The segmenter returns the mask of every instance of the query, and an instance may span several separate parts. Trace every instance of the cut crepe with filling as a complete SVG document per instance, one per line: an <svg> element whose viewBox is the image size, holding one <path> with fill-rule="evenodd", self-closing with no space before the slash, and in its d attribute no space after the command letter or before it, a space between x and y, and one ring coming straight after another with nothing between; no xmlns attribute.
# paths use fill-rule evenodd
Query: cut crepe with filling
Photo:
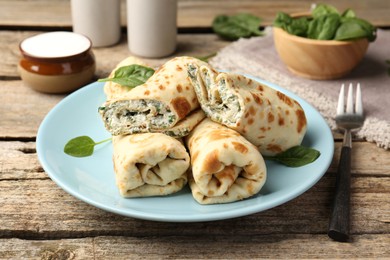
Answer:
<svg viewBox="0 0 390 260"><path fill-rule="evenodd" d="M203 110L199 108L198 110L193 111L186 117L180 121L174 126L171 128L164 130L160 131L163 133L169 136L176 138L180 138L188 135L192 129L206 117L206 116Z"/></svg>
<svg viewBox="0 0 390 260"><path fill-rule="evenodd" d="M126 86L122 86L121 84L116 83L112 81L109 81L104 84L104 93L105 93L108 100L112 99L130 91L132 89ZM110 72L109 78L113 78L116 71L118 69L121 67L135 64L144 66L148 66L145 62L135 57L131 56L130 56L120 62L111 73Z"/></svg>
<svg viewBox="0 0 390 260"><path fill-rule="evenodd" d="M194 90L187 73L185 64L192 63L200 66L208 64L195 58L187 57L177 57L162 65L147 82L141 85L136 87L130 91L113 99L106 101L99 109L106 128L112 135L118 135L151 132L160 132L171 128L193 111L199 108L199 104Z"/></svg>
<svg viewBox="0 0 390 260"><path fill-rule="evenodd" d="M300 145L306 132L307 124L305 112L297 101L274 89L244 76L230 73L218 73L208 64L200 66L194 63L188 65L187 69L197 95L201 108L205 111L206 115L214 121L222 124L237 131L257 147L263 155L274 155L284 151L294 146Z"/></svg>
<svg viewBox="0 0 390 260"><path fill-rule="evenodd" d="M118 136L113 136L113 162L117 186L122 197L137 197L162 196L174 193L181 190L187 184L187 171L190 166L190 159L185 147L179 140L160 133L145 133L141 134Z"/></svg>
<svg viewBox="0 0 390 260"><path fill-rule="evenodd" d="M192 168L188 178L193 197L201 204L229 203L250 197L258 193L266 181L266 166L263 158L255 146L248 141L236 131L214 122L206 118L185 138L185 142L190 152Z"/></svg>

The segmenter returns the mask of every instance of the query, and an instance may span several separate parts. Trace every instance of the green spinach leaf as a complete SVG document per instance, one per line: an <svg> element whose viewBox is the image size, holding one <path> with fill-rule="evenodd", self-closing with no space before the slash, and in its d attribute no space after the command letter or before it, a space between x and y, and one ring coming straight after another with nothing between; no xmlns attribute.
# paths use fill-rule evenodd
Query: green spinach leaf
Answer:
<svg viewBox="0 0 390 260"><path fill-rule="evenodd" d="M240 38L248 38L252 36L259 36L263 35L263 32L259 30L259 27L261 22L260 18L250 14L239 14L231 16L224 15L220 15L216 17L213 21L212 26L214 32L223 38L230 40L236 40Z"/></svg>
<svg viewBox="0 0 390 260"><path fill-rule="evenodd" d="M364 20L357 18L345 17L347 18L343 18L341 23L335 34L334 40L350 40L362 38L366 38L370 41L374 41L376 38L376 30L371 24Z"/></svg>
<svg viewBox="0 0 390 260"><path fill-rule="evenodd" d="M335 14L339 15L339 11L333 6L325 4L318 4L312 11L311 13L313 18L315 19L322 16L331 14Z"/></svg>
<svg viewBox="0 0 390 260"><path fill-rule="evenodd" d="M99 144L109 141L112 138L109 138L99 142L95 142L93 139L88 136L79 136L68 141L64 147L64 153L74 157L86 157L92 155L94 151L94 147Z"/></svg>
<svg viewBox="0 0 390 260"><path fill-rule="evenodd" d="M274 26L279 27L285 30L287 30L287 28L294 20L289 14L282 12L278 12L275 19L274 18L273 24Z"/></svg>
<svg viewBox="0 0 390 260"><path fill-rule="evenodd" d="M291 34L303 37L307 37L308 25L309 25L308 18L306 17L302 17L294 19L287 14L282 12L279 12L276 17L274 21L274 26L279 27Z"/></svg>
<svg viewBox="0 0 390 260"><path fill-rule="evenodd" d="M196 58L205 62L208 62L210 58L214 57L218 54L216 52L214 53L212 53L205 56L196 57Z"/></svg>
<svg viewBox="0 0 390 260"><path fill-rule="evenodd" d="M340 23L340 15L337 13L331 13L327 15L323 15L313 19L309 24L308 29L308 38L314 39L325 40L329 40L333 39Z"/></svg>
<svg viewBox="0 0 390 260"><path fill-rule="evenodd" d="M276 161L290 167L299 167L313 162L320 156L320 152L312 148L301 146L296 146L274 156L264 156L265 159L270 160Z"/></svg>
<svg viewBox="0 0 390 260"><path fill-rule="evenodd" d="M114 74L114 77L110 78L101 79L97 80L100 82L104 82L111 81L127 87L133 88L146 82L154 73L154 69L140 65L135 64L131 64L133 65L124 66L117 69Z"/></svg>
<svg viewBox="0 0 390 260"><path fill-rule="evenodd" d="M355 18L356 16L355 12L354 11L350 9L347 9L343 12L342 17L351 18Z"/></svg>

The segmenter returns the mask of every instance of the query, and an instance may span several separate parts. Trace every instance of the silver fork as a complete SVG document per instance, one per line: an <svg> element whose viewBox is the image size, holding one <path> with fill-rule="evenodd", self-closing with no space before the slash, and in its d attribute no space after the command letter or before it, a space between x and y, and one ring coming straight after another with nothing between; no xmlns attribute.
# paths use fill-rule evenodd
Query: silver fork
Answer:
<svg viewBox="0 0 390 260"><path fill-rule="evenodd" d="M361 91L359 82L357 85L355 107L353 100L353 86L351 82L349 86L347 98L347 104L345 109L344 100L344 83L341 87L338 103L336 118L335 118L337 127L344 131L344 137L336 179L336 189L331 217L329 223L328 236L337 241L344 242L349 239L350 216L350 200L351 158L352 140L351 131L356 130L362 126L364 122L364 117Z"/></svg>

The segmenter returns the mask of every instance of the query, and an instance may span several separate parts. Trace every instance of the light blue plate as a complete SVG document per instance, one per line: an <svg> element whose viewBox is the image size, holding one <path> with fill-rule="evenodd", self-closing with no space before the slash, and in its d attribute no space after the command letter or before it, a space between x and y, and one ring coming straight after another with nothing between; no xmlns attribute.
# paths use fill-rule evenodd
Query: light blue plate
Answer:
<svg viewBox="0 0 390 260"><path fill-rule="evenodd" d="M334 143L332 133L322 116L309 104L297 96L279 87L261 80L255 79L276 89L297 100L304 108L308 121L308 129L302 144L320 150L321 155L314 163L298 168L291 168L272 162L267 162L267 180L265 185L257 196L241 201L227 204L213 205L200 205L193 199L188 187L178 193L165 197L136 198L126 199L120 196L115 183L112 161L112 146L111 142L97 146L93 155L89 157L77 158L66 155L63 151L64 146L70 139L82 135L87 135L98 141L108 138L110 134L105 130L97 109L105 100L103 89L103 83L93 83L71 94L65 98L49 112L40 126L37 136L37 151L40 162L50 178L68 193L85 202L104 210L131 217L156 221L179 222L194 222L220 220L242 216L266 210L282 204L298 196L310 188L321 178L328 168L332 160L334 149Z"/></svg>

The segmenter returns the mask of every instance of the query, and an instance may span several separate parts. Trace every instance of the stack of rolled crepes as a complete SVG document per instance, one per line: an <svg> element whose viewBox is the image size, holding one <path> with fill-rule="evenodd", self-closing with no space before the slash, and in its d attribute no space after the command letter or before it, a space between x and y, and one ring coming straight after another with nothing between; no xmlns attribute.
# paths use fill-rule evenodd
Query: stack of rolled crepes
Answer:
<svg viewBox="0 0 390 260"><path fill-rule="evenodd" d="M178 57L169 61L160 67L145 83L119 95L114 96L102 105L99 110L106 128L113 135L132 134L136 133L157 132L164 133L176 137L181 137L188 135L189 131L205 117L204 113L200 108L198 100L187 73L186 65L190 63L200 66L208 64L197 59L189 57Z"/></svg>
<svg viewBox="0 0 390 260"><path fill-rule="evenodd" d="M188 57L172 59L164 65L145 83L132 89L110 81L105 83L104 91L108 99L99 110L107 129L113 136L113 162L117 185L122 196L129 197L161 196L171 194L180 190L187 184L187 173L190 167L189 155L181 139L191 131L205 116L204 112L201 110L187 73L185 65L189 62L194 62L199 65L204 65L202 61ZM129 57L117 65L109 77L113 77L116 70L120 67L135 64L146 66L142 61L133 57Z"/></svg>
<svg viewBox="0 0 390 260"><path fill-rule="evenodd" d="M202 204L226 203L244 199L257 194L265 183L267 172L262 154L273 155L300 144L306 131L306 119L303 109L296 101L269 87L243 76L227 73L219 73L203 61L189 57L177 57L164 64L146 83L131 90L124 90L119 86L112 85L104 87L109 98L99 109L106 128L113 136L114 153L113 157L118 187L124 197L165 195L180 190L187 182L187 174L193 197ZM110 96L106 91L116 93ZM182 141L183 136L187 151Z"/></svg>

